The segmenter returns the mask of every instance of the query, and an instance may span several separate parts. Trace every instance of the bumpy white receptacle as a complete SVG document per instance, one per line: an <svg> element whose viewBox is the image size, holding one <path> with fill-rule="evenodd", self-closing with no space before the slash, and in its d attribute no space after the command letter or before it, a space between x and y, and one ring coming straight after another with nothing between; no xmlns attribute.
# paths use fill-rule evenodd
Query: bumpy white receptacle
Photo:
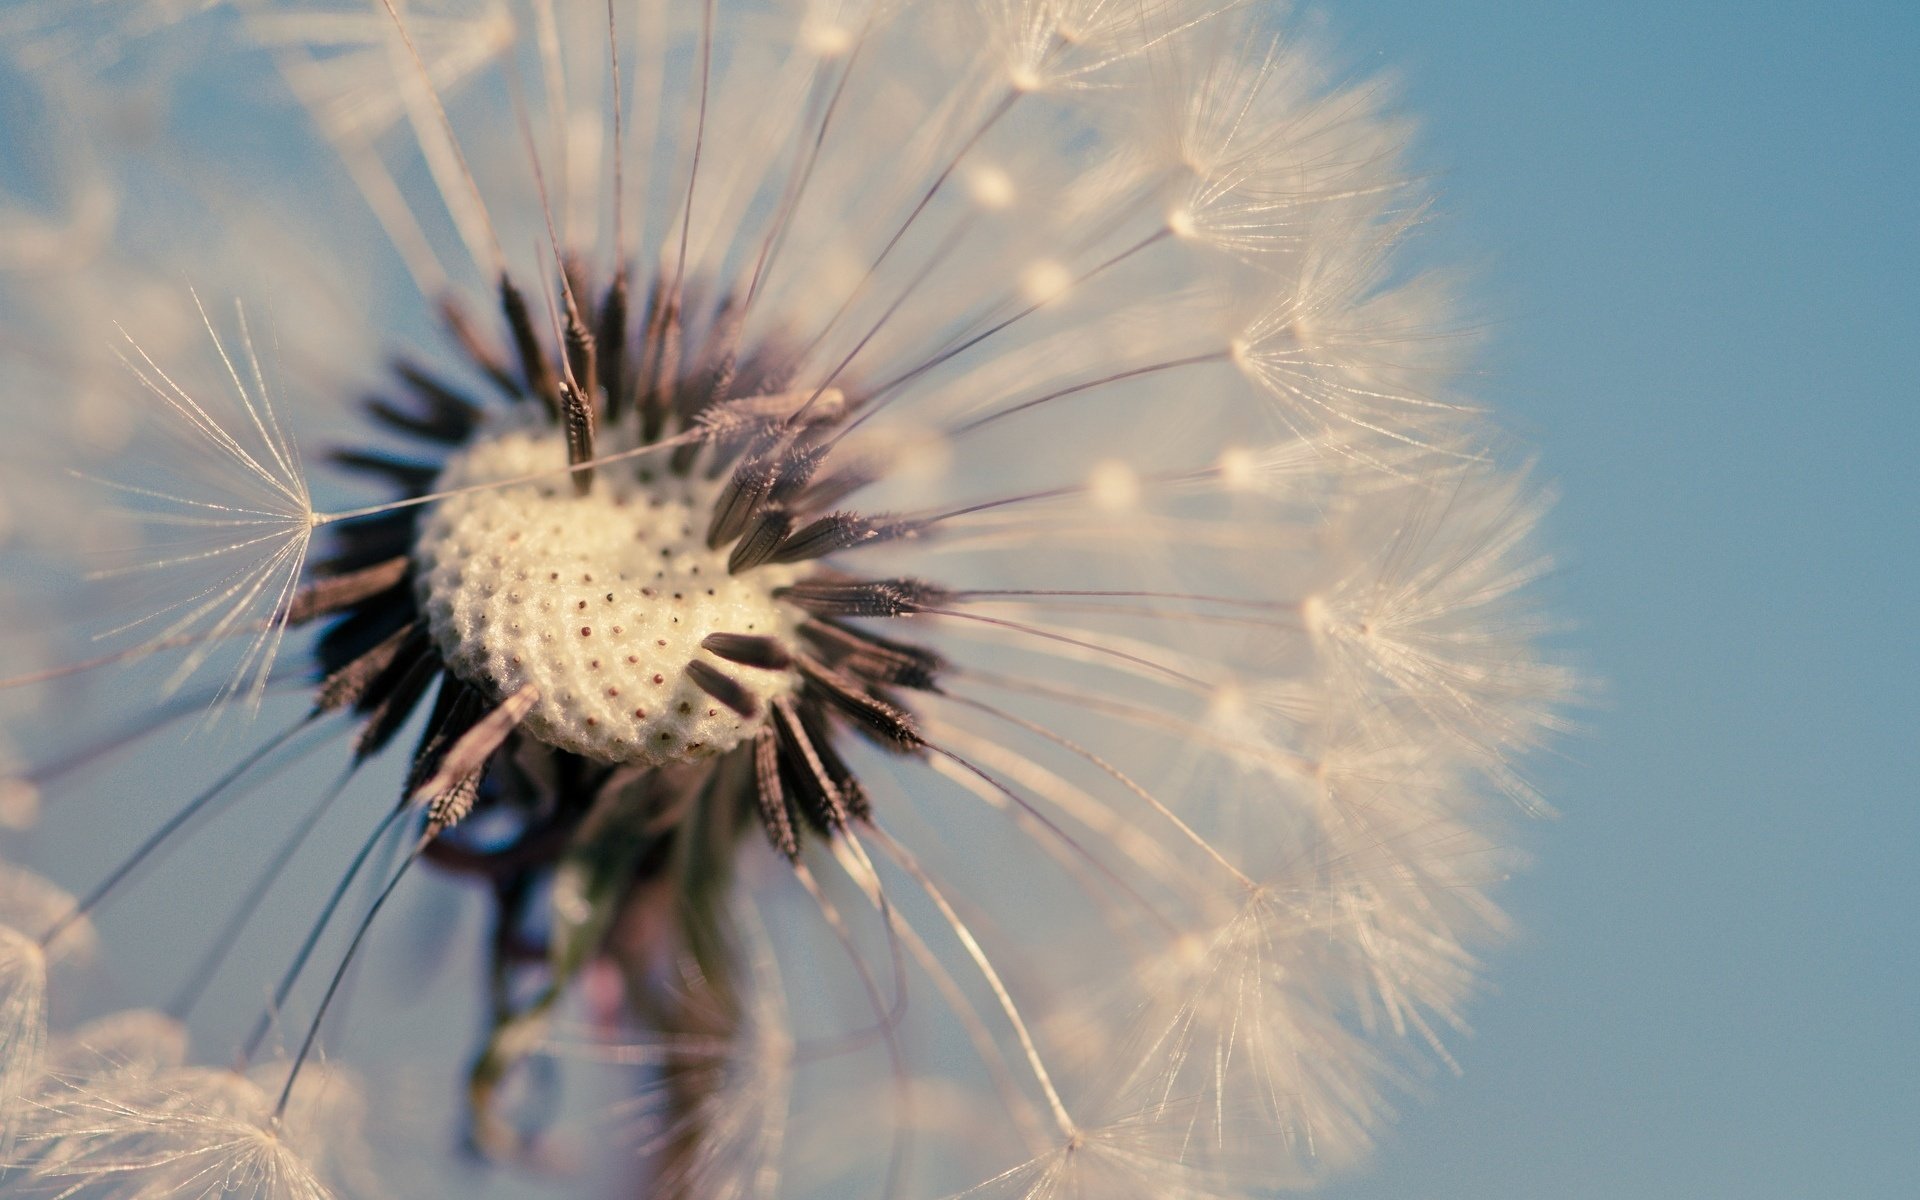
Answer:
<svg viewBox="0 0 1920 1200"><path fill-rule="evenodd" d="M439 650L455 675L503 696L532 682L540 696L521 728L544 742L600 761L654 765L716 755L739 744L763 718L743 718L702 691L687 675L688 663L699 658L733 676L765 707L796 685L791 673L726 664L700 648L701 639L715 632L786 637L791 619L770 593L796 577L796 569L764 565L735 578L726 572L727 549L709 550L703 542L713 498L723 484L668 473L664 455L599 467L587 496L580 496L566 473L455 496L435 503L424 517L414 553L419 601ZM549 425L492 428L448 462L436 491L522 477L566 465L565 438Z"/></svg>

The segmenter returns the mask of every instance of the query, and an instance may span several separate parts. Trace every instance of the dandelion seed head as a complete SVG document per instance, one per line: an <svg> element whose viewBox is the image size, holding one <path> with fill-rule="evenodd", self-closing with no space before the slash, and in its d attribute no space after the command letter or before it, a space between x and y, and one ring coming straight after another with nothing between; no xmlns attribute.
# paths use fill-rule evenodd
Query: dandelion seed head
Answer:
<svg viewBox="0 0 1920 1200"><path fill-rule="evenodd" d="M109 1200L160 1200L164 1197L260 1200L331 1200L337 1193L310 1150L330 1139L343 1144L354 1136L351 1101L341 1099L350 1089L330 1080L328 1101L302 1104L277 1117L272 1094L255 1081L233 1071L176 1066L156 1071L116 1071L85 1077L55 1076L33 1101L23 1118L14 1183L24 1197L88 1196Z"/></svg>
<svg viewBox="0 0 1920 1200"><path fill-rule="evenodd" d="M1497 756L1533 746L1577 692L1572 672L1539 657L1530 649L1541 622L1515 600L1549 565L1530 545L1526 533L1541 516L1541 498L1520 478L1395 489L1369 498L1350 512L1332 587L1315 593L1302 608L1307 625L1320 644L1335 686L1350 698L1365 697L1415 715L1463 742ZM1371 547L1360 560L1348 557L1363 541ZM1491 605L1502 609L1499 619L1484 621ZM1384 542L1372 540L1389 524L1393 530ZM1359 526L1370 526L1377 532L1353 538ZM1453 536L1449 529L1474 531L1466 537Z"/></svg>
<svg viewBox="0 0 1920 1200"><path fill-rule="evenodd" d="M43 1054L48 955L34 939L73 910L1 880L0 1009L26 1195L321 1195L350 1170L359 1096L323 1066L389 1010L355 993L364 942L425 870L472 881L493 906L481 1031L464 1071L466 1140L486 1157L548 1163L579 1059L635 1067L607 1119L625 1187L680 1200L860 1193L1049 1200L1230 1200L1314 1183L1362 1158L1413 1077L1447 1054L1506 921L1492 894L1511 864L1502 792L1536 804L1517 761L1554 733L1578 685L1540 644L1554 628L1533 609L1541 494L1500 462L1503 441L1454 387L1464 341L1445 279L1409 275L1399 249L1423 218L1389 88L1353 78L1262 10L1191 0L384 3L367 10L294 0L236 7L229 53L179 65L182 87L226 70L274 72L386 234L374 264L412 288L346 282L345 303L321 304L254 236L311 222L321 258L348 242L332 210L278 217L241 153L215 174L233 247L205 255L204 272L270 282L303 329L290 374L254 310L191 302L128 328L120 373L163 423L125 440L156 469L108 475L155 535L127 577L187 579L129 624L181 682L230 644L239 667L214 707L301 682L274 666L283 640L311 657L307 706L104 874L86 908L125 903L189 836L230 852L216 818L305 753L333 753L356 789L371 758L402 757L403 781L313 906L311 937L287 950L241 1062L292 1015L307 1018L294 1060L227 1072L193 1065L177 1023L142 1011L58 1037ZM297 882L337 792L304 806L176 1000L187 1012L266 901ZM368 421L325 459L376 491L330 512L315 507L292 419L361 402ZM57 792L62 773L29 760L0 779ZM34 806L0 782L0 815Z"/></svg>
<svg viewBox="0 0 1920 1200"><path fill-rule="evenodd" d="M81 1025L55 1039L50 1052L50 1074L65 1081L78 1082L94 1079L150 1076L185 1067L188 1060L188 1032L179 1020L154 1010L136 1009L116 1012Z"/></svg>

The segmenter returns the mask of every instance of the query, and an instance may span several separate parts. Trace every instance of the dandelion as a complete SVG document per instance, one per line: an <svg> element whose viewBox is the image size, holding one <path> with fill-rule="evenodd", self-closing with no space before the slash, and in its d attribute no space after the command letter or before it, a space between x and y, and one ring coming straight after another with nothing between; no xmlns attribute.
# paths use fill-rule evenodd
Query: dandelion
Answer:
<svg viewBox="0 0 1920 1200"><path fill-rule="evenodd" d="M337 1080L331 1081L325 1104L308 1111L278 1112L271 1086L231 1071L164 1064L177 1042L164 1028L150 1025L147 1014L128 1013L109 1032L128 1038L121 1047L106 1050L78 1041L78 1053L92 1060L88 1069L52 1075L22 1116L14 1165L5 1178L10 1195L123 1197L127 1200L168 1197L243 1197L254 1200L282 1197L321 1200L336 1193L315 1163L314 1144L350 1138L357 1118L356 1105Z"/></svg>
<svg viewBox="0 0 1920 1200"><path fill-rule="evenodd" d="M1462 1027L1484 947L1499 937L1505 808L1540 804L1521 772L1577 689L1544 652L1530 588L1548 566L1530 542L1545 501L1455 385L1447 293L1399 253L1424 212L1383 87L1344 82L1262 7L1189 0L740 0L339 4L240 0L197 15L146 9L111 44L164 63L159 87L279 87L287 110L257 120L322 142L365 216L276 200L285 161L172 170L224 220L371 265L349 304L278 260L191 275L189 336L118 339L126 390L159 421L99 482L160 537L75 595L137 580L144 611L79 660L4 680L14 695L161 662L146 718L9 770L6 785L49 806L86 805L81 779L200 710L250 712L265 732L38 928L0 926L1 1101L20 1114L1 1182L28 1195L334 1195L359 1189L353 1092L321 1067L337 1040L381 1025L380 1005L355 997L371 932L399 923L423 873L470 881L493 905L483 1022L461 1086L469 1148L499 1163L561 1163L568 1085L600 1063L631 1098L607 1107L625 1190L666 1197L1238 1197L1309 1185L1362 1159L1396 1098ZM224 815L309 754L339 765L335 787L286 807L277 850L227 845L221 870L249 889L180 959L196 964L172 1002L43 1046L52 939L131 903L189 838L220 839ZM251 996L265 1005L200 1067L182 1031L289 870L348 822L355 842ZM364 398L365 425L325 462L375 487L334 505L310 476L308 429ZM351 811L365 774L394 759L403 776L372 813ZM76 64L72 32L35 18L34 54Z"/></svg>

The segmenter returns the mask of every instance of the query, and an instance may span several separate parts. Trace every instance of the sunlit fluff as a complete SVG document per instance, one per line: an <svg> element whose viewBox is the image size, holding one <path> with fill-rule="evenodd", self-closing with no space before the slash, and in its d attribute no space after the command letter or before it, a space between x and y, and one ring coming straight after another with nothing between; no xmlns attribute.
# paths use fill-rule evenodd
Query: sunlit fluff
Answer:
<svg viewBox="0 0 1920 1200"><path fill-rule="evenodd" d="M1311 1185L1363 1158L1391 1107L1462 1029L1484 951L1506 928L1490 890L1510 868L1506 813L1543 805L1521 763L1557 729L1576 680L1542 651L1533 530L1548 502L1454 381L1463 352L1445 286L1408 268L1402 244L1425 216L1385 88L1344 78L1263 8L1195 0L655 0L320 4L251 0L126 41L173 89L285 89L258 128L320 140L361 203L316 213L270 195L308 160L224 158L216 224L278 227L367 272L343 309L283 260L211 270L186 254L185 333L131 317L115 337L127 392L154 422L101 482L157 535L75 595L137 584L145 607L83 661L8 678L13 692L160 656L145 721L20 768L11 783L80 807L74 774L201 710L258 712L265 733L137 846L34 924L0 920L0 1103L21 1114L5 1182L36 1196L325 1196L354 1186L351 1091L318 1072L370 934L404 923L421 865L483 885L495 933L462 1119L471 1150L503 1163L560 1163L565 1084L601 1064L636 1100L609 1108L623 1188L681 1200L817 1195L1228 1199ZM278 847L222 845L257 883L180 961L195 964L168 1011L92 1032L105 1050L44 1050L50 934L122 905L188 839L306 754L346 767L337 789L287 804ZM250 917L333 831L351 847L262 982L225 966ZM179 1028L213 987L264 1001L252 1027L219 1028L240 1069L189 1066ZM328 460L378 489L331 506L308 474L314 424L349 438ZM369 811L358 772L397 757L405 777ZM380 1006L357 1003L349 1043L382 1058ZM36 22L36 57L65 44Z"/></svg>

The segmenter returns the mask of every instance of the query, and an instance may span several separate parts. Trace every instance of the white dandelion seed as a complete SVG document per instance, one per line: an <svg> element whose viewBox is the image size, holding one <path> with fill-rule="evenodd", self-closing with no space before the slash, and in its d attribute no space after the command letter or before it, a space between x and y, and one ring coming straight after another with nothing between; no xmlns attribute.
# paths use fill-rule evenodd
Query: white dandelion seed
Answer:
<svg viewBox="0 0 1920 1200"><path fill-rule="evenodd" d="M1358 719L1392 718L1402 739L1418 738L1405 724L1414 722L1461 743L1517 794L1532 798L1508 764L1562 725L1557 715L1577 693L1576 679L1567 668L1540 657L1534 645L1548 626L1526 601L1527 591L1551 566L1529 542L1546 500L1519 475L1491 480L1475 479L1382 493L1353 509L1335 528L1340 544L1327 585L1306 597L1302 613L1332 687Z"/></svg>
<svg viewBox="0 0 1920 1200"><path fill-rule="evenodd" d="M465 1137L483 1156L550 1165L579 1058L630 1067L632 1103L613 1105L622 1189L683 1200L834 1196L1225 1200L1309 1185L1362 1159L1405 1089L1463 1027L1485 949L1500 938L1508 797L1538 804L1521 771L1578 692L1530 598L1547 562L1531 545L1544 501L1455 382L1463 347L1445 286L1407 269L1401 248L1426 213L1385 88L1347 79L1261 8L1194 0L699 0L245 3L211 24L234 40L168 64L169 83L288 94L257 126L328 149L362 209L288 213L266 194L288 163L224 147L215 173L182 144L172 175L218 181L220 218L379 263L343 306L276 272L271 291L333 348L280 371L251 305L226 328L195 308L213 353L126 341L130 375L181 437L134 447L185 481L109 475L184 543L149 547L144 571L192 581L142 618L137 648L6 682L17 692L96 666L171 652L176 684L229 644L238 666L213 703L263 704L283 643L313 663L309 705L101 874L77 912L125 906L166 851L301 755L338 747L341 783L296 814L239 905L182 956L197 967L168 1010L78 1032L44 1053L45 958L32 934L0 935L9 1101L24 1114L14 1170L29 1196L320 1195L358 1174L336 1144L357 1102L317 1067L383 1024L354 986L425 869L476 881L494 905L478 1045L465 1070ZM337 823L357 845L278 954L251 1029L228 1030L241 1071L191 1066L178 1035L261 909ZM330 459L383 490L318 508L293 433L313 422L274 397L296 389L308 409L366 398L367 436ZM167 706L10 775L57 798L76 763L139 744L173 717ZM350 802L363 765L400 753L405 777L373 816ZM291 1059L246 1068L279 1028Z"/></svg>
<svg viewBox="0 0 1920 1200"><path fill-rule="evenodd" d="M187 579L185 595L99 636L106 639L135 629L152 630L129 654L139 656L179 646L190 647L166 683L167 691L177 689L229 638L245 639L229 684L214 700L235 692L257 707L271 672L292 609L315 523L303 466L272 405L264 369L243 311L237 315L239 357L228 353L204 308L198 309L232 393L239 419L222 421L128 336L123 362L148 393L179 426L182 437L201 455L191 476L174 467L172 481L153 486L118 480L99 480L104 487L142 505L136 519L174 532L135 563L96 571L95 579L176 574Z"/></svg>
<svg viewBox="0 0 1920 1200"><path fill-rule="evenodd" d="M152 1076L187 1065L188 1033L179 1020L154 1010L127 1010L102 1017L71 1030L54 1041L48 1073L69 1080Z"/></svg>
<svg viewBox="0 0 1920 1200"><path fill-rule="evenodd" d="M270 1087L228 1070L172 1066L157 1070L118 1070L55 1078L33 1101L24 1119L8 1194L37 1197L93 1197L102 1200L239 1197L243 1200L332 1200L336 1193L315 1158L296 1146L298 1141L343 1143L353 1137L355 1103L339 1080L327 1080L325 1102L277 1112Z"/></svg>

